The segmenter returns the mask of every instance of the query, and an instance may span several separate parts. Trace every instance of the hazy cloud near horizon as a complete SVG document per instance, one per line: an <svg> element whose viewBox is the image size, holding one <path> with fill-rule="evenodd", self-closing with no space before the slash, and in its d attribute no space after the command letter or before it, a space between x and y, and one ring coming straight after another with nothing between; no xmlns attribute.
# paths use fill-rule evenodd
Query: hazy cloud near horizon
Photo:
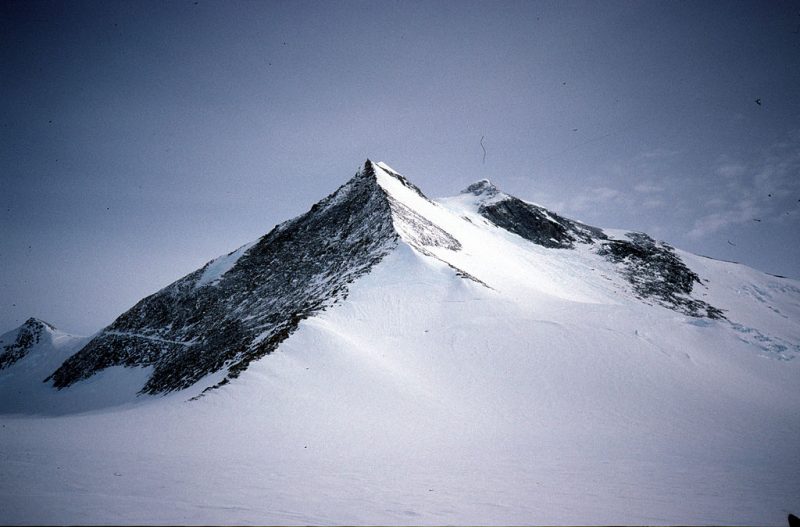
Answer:
<svg viewBox="0 0 800 527"><path fill-rule="evenodd" d="M477 179L489 178L505 191L598 226L643 230L688 251L743 263L771 273L800 278L800 8L792 2L220 2L49 2L7 1L0 4L0 214L0 332L36 315L76 334L96 331L139 300L210 260L264 234L277 223L303 212L348 179L365 158L384 160L433 197L453 194Z"/></svg>

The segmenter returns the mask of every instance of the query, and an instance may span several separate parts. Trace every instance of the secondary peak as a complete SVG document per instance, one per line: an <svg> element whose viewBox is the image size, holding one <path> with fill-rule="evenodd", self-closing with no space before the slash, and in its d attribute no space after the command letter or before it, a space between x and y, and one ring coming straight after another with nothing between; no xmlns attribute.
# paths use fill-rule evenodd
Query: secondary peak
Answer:
<svg viewBox="0 0 800 527"><path fill-rule="evenodd" d="M483 179L470 185L460 193L470 193L479 196L485 196L490 197L500 193L499 189L487 179Z"/></svg>

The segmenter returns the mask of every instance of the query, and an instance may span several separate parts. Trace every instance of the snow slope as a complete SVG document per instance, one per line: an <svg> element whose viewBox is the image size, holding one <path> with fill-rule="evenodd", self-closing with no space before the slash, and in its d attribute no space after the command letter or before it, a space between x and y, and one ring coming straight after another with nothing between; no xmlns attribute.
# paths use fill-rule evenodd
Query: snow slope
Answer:
<svg viewBox="0 0 800 527"><path fill-rule="evenodd" d="M723 311L724 318L693 316L638 294L619 266L596 252L600 241L575 242L573 249L545 248L495 225L479 212L482 197L472 193L430 202L380 163L375 178L389 196L398 245L351 285L346 298L303 320L273 353L251 363L238 377L192 401L186 401L212 380L162 397L139 396L140 403L88 413L46 417L0 416L0 523L453 524L785 524L786 513L800 507L800 360L800 283L732 264L675 251L700 278L691 295ZM57 392L62 397L104 372ZM609 239L625 239L625 233L605 231Z"/></svg>
<svg viewBox="0 0 800 527"><path fill-rule="evenodd" d="M68 358L88 342L88 338L68 334L41 320L31 318L18 328L0 336L0 351L24 344L24 354L12 364L0 369L0 414L28 414L55 415L94 410L127 404L136 400L136 394L146 378L147 372L138 368L110 368L92 378L78 384L72 390L60 392L53 389L44 379Z"/></svg>

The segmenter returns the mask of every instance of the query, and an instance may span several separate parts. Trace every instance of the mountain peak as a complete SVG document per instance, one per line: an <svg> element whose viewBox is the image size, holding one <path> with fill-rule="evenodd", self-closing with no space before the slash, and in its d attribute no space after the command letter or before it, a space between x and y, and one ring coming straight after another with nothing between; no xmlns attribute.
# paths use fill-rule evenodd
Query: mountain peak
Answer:
<svg viewBox="0 0 800 527"><path fill-rule="evenodd" d="M368 180L374 182L379 182L382 174L400 182L405 187L412 190L423 198L427 199L420 189L412 183L404 176L383 162L374 162L367 158L362 166L351 181L356 180ZM380 187L387 191L386 186L379 183Z"/></svg>
<svg viewBox="0 0 800 527"><path fill-rule="evenodd" d="M367 164L371 165L372 169L376 168L385 174L397 180L405 187L411 190L426 200L428 199L421 190L404 176L383 162L373 163L367 159Z"/></svg>
<svg viewBox="0 0 800 527"><path fill-rule="evenodd" d="M35 317L31 317L25 321L25 323L20 327L24 327L34 329L41 331L43 329L48 329L52 331L57 329L56 327L49 323Z"/></svg>
<svg viewBox="0 0 800 527"><path fill-rule="evenodd" d="M481 236L492 235L492 225L547 249L573 249L577 243L588 245L598 258L617 264L632 283L648 272L644 286L635 285L641 297L656 297L671 307L699 317L707 304L687 297L697 279L669 250L646 238L613 242L598 228L585 225L499 191L487 178L471 185L456 199L469 215L455 215L446 206L428 199L419 189L387 164L366 159L355 176L304 214L283 223L258 240L217 259L136 304L98 334L47 378L57 388L64 388L110 366L153 366L152 372L141 392L154 394L187 388L209 374L222 371L225 376L216 387L238 376L252 362L271 353L296 330L302 320L315 316L348 296L350 284L366 274L401 244L450 267L457 275L490 288L477 271L489 271L492 266L473 258L467 246L476 229L488 228ZM671 289L652 284L666 281L678 285ZM485 221L473 222L468 213L480 215ZM706 311L711 318L718 311Z"/></svg>
<svg viewBox="0 0 800 527"><path fill-rule="evenodd" d="M227 370L227 374L218 386L239 375L251 362L271 353L296 330L301 320L314 316L347 296L350 284L373 268L402 241L423 254L433 255L432 250L458 251L462 246L457 239L424 216L436 205L402 175L384 163L374 163L368 158L351 179L304 214L281 224L257 241L219 258L138 303L93 338L86 346L63 363L48 379L57 388L64 388L109 366L153 366L150 377L142 389L142 393L159 393L186 388L210 373Z"/></svg>
<svg viewBox="0 0 800 527"><path fill-rule="evenodd" d="M54 326L37 318L31 317L19 327L11 331L0 336L0 370L7 368L28 354L32 347L40 342L44 334L51 333L57 329Z"/></svg>
<svg viewBox="0 0 800 527"><path fill-rule="evenodd" d="M489 179L482 179L470 185L465 189L460 192L463 194L472 194L476 196L481 196L492 197L500 193L500 191Z"/></svg>
<svg viewBox="0 0 800 527"><path fill-rule="evenodd" d="M358 172L361 174L374 177L375 169L376 164L367 158L364 163L362 169Z"/></svg>
<svg viewBox="0 0 800 527"><path fill-rule="evenodd" d="M368 159L351 179L304 214L281 224L255 242L213 261L140 302L124 313L60 366L48 379L57 388L64 388L110 366L153 366L152 372L141 392L159 393L186 388L210 373L226 370L227 374L218 386L238 376L251 362L271 353L296 330L301 321L320 312L346 297L351 283L368 272L396 247L399 235L393 223L393 213L387 186L399 187L385 170Z"/></svg>

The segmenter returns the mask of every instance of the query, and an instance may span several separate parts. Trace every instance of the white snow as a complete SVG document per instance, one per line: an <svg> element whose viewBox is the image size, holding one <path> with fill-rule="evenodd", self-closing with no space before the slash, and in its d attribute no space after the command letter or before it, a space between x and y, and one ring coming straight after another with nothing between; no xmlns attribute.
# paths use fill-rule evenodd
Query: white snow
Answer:
<svg viewBox="0 0 800 527"><path fill-rule="evenodd" d="M206 264L203 273L196 283L194 287L200 287L208 285L215 285L223 276L226 273L233 268L239 259L252 247L261 239L249 243L228 254L219 257Z"/></svg>
<svg viewBox="0 0 800 527"><path fill-rule="evenodd" d="M47 328L43 332L41 338L24 357L5 370L0 370L0 414L23 414L56 415L83 412L129 404L139 399L136 395L149 375L151 368L129 368L117 367L109 368L90 378L80 382L68 390L55 390L50 384L43 381L68 358L84 346L91 339L71 335L61 331Z"/></svg>
<svg viewBox="0 0 800 527"><path fill-rule="evenodd" d="M353 283L348 299L305 321L274 353L251 365L239 378L193 402L185 402L210 381L190 391L143 399L128 392L125 406L55 417L0 416L0 523L271 524L785 524L786 513L800 507L800 351L800 283L682 252L678 253L706 282L696 287L696 296L724 310L730 321L691 318L635 298L612 267L579 243L575 251L544 249L486 223L466 197L428 202L377 165L378 182L390 195L456 238L462 250L429 247L433 259L402 243L367 275ZM491 287L458 277L448 263L474 275ZM12 377L16 367L0 374L0 391ZM79 382L50 399L84 389ZM784 351L770 350L769 342L787 345ZM14 397L6 389L0 402Z"/></svg>

